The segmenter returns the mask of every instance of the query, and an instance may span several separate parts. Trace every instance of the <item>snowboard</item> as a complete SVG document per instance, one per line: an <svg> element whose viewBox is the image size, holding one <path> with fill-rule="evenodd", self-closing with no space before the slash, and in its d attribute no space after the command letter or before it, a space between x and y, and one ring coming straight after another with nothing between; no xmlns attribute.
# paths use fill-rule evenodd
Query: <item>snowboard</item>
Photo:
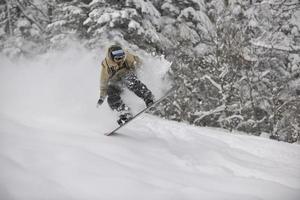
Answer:
<svg viewBox="0 0 300 200"><path fill-rule="evenodd" d="M136 118L140 115L149 110L159 103L167 97L176 90L177 87L175 86L173 87L167 91L164 95L157 100L150 106L145 108L133 116L130 120L116 128L110 132L103 134L107 136L108 136L118 133L116 132L125 126Z"/></svg>

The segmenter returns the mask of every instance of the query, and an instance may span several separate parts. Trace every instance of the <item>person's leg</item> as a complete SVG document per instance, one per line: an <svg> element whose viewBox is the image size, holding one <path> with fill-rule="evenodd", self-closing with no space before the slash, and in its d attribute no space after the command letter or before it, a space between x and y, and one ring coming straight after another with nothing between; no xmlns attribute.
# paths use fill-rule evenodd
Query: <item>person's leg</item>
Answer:
<svg viewBox="0 0 300 200"><path fill-rule="evenodd" d="M119 120L117 121L119 125L123 124L129 120L132 116L131 112L128 106L125 105L121 98L122 88L118 85L109 85L108 88L108 96L107 101L111 109L116 111L119 112Z"/></svg>
<svg viewBox="0 0 300 200"><path fill-rule="evenodd" d="M154 97L152 93L146 86L146 85L141 82L134 73L130 72L124 78L124 83L129 90L133 91L136 95L144 100L146 104L146 106L150 106L153 102L154 101Z"/></svg>
<svg viewBox="0 0 300 200"><path fill-rule="evenodd" d="M112 110L118 110L116 111L122 110L124 104L121 98L122 88L120 86L116 85L109 85L108 88L107 92L108 96L107 101L109 105Z"/></svg>

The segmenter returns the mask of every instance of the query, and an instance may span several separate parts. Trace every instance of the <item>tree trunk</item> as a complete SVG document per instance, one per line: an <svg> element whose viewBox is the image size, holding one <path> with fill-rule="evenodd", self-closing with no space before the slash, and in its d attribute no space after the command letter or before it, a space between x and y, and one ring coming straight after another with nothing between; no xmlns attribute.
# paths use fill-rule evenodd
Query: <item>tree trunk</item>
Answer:
<svg viewBox="0 0 300 200"><path fill-rule="evenodd" d="M225 7L228 7L229 3L229 0L224 0Z"/></svg>
<svg viewBox="0 0 300 200"><path fill-rule="evenodd" d="M11 18L10 9L10 5L8 0L6 0L7 11L8 23L9 34L10 36L13 35L12 27Z"/></svg>
<svg viewBox="0 0 300 200"><path fill-rule="evenodd" d="M49 18L49 23L52 23L53 21L53 2L47 2L47 14Z"/></svg>

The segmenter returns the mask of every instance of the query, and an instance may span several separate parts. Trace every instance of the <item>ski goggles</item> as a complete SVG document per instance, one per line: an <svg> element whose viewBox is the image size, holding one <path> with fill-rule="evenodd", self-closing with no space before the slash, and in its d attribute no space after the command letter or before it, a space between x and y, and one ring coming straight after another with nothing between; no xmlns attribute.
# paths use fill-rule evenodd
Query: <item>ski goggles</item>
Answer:
<svg viewBox="0 0 300 200"><path fill-rule="evenodd" d="M117 61L118 61L122 60L125 56L125 52L121 49L121 50L112 51L111 54L112 54L112 58Z"/></svg>

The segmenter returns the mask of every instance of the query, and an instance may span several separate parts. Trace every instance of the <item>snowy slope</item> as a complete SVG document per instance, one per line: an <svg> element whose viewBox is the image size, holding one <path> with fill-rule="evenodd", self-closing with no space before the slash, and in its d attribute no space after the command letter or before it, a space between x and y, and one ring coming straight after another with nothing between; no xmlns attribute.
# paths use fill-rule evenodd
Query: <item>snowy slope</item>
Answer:
<svg viewBox="0 0 300 200"><path fill-rule="evenodd" d="M154 200L245 199L300 199L300 146L273 141L268 139L245 135L231 134L218 129L193 127L182 123L172 122L148 115L144 115L120 131L120 134L108 137L101 134L115 126L116 115L105 105L98 109L95 108L98 95L98 59L94 58L94 54L82 50L68 51L62 55L53 53L33 61L11 62L2 57L0 61L0 184L0 200L17 199L92 199L114 200L119 199L139 200L144 199ZM162 93L167 84L158 80L167 68L166 62L158 59L151 59L145 62L152 67L160 66L162 70L154 70L156 74L149 78L148 67L140 74L157 96ZM143 103L127 92L129 104L135 103L134 110L142 107Z"/></svg>

